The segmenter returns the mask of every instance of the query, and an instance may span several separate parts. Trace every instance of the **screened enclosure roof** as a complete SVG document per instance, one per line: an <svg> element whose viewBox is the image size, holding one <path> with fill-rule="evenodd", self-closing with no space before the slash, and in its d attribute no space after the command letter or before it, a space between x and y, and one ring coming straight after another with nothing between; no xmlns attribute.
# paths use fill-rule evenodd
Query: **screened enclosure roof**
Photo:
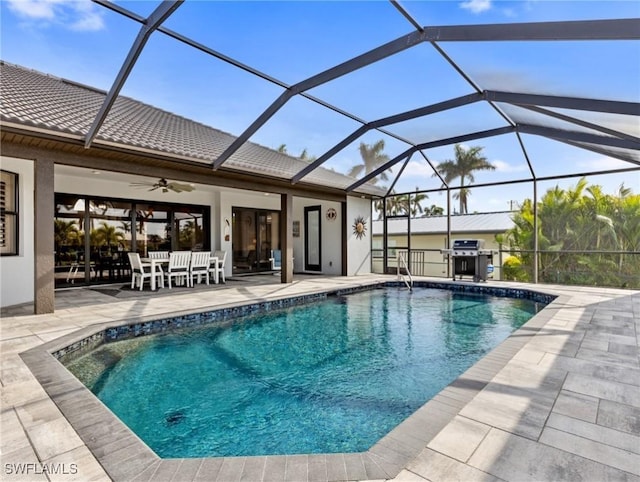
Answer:
<svg viewBox="0 0 640 482"><path fill-rule="evenodd" d="M50 10L58 22L29 24L30 15L15 2L2 2L2 59L28 69L5 63L2 73L2 123L51 129L72 134L88 149L104 143L171 154L175 161L194 161L209 166L213 178L220 171L255 173L290 183L337 187L345 192L372 195L437 190L447 184L437 171L437 164L454 157L453 145L478 146L496 169L476 174L470 186L500 186L514 181L549 180L581 175L617 174L635 191L640 185L640 8L636 2L494 2L490 0L455 2L218 2L183 1L114 3L100 0L75 11ZM16 72L41 78L29 85L47 94L25 93L22 81L7 89ZM8 100L32 95L28 112L20 111ZM362 151L385 141L376 158L365 163Z"/></svg>

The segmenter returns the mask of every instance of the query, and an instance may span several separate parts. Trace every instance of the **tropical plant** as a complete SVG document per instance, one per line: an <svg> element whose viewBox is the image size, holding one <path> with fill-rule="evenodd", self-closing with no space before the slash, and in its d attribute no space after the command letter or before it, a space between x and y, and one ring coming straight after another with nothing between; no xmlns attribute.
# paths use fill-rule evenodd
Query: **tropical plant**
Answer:
<svg viewBox="0 0 640 482"><path fill-rule="evenodd" d="M464 186L468 185L465 181L472 183L475 181L474 172L482 170L495 170L495 166L488 162L486 158L482 154L483 147L477 146L465 149L462 145L457 144L454 146L455 160L445 160L437 165L436 169L447 185L459 177L460 181L460 189L454 194L454 198L459 200L459 213L464 214L468 213L468 198L471 192ZM434 172L433 177L438 176Z"/></svg>
<svg viewBox="0 0 640 482"><path fill-rule="evenodd" d="M203 242L203 238L204 238L202 229L198 222L194 220L190 220L183 223L180 229L179 234L179 245L184 248L192 247Z"/></svg>
<svg viewBox="0 0 640 482"><path fill-rule="evenodd" d="M360 143L359 150L363 163L353 166L346 174L349 176L357 178L370 173L377 169L389 161L389 156L384 153L385 141L382 139L371 145L362 142ZM379 179L383 181L388 181L388 176L386 171L380 174ZM370 183L375 184L378 180L378 178L370 180ZM390 168L387 172L391 172Z"/></svg>
<svg viewBox="0 0 640 482"><path fill-rule="evenodd" d="M407 215L409 210L409 197L405 194L403 195L393 195L386 198L387 216Z"/></svg>
<svg viewBox="0 0 640 482"><path fill-rule="evenodd" d="M444 208L433 204L432 205L424 209L423 217L436 216L440 216L444 215Z"/></svg>
<svg viewBox="0 0 640 482"><path fill-rule="evenodd" d="M56 263L60 263L66 261L75 261L77 247L82 244L83 233L78 228L77 222L75 220L67 221L60 219L54 219L54 244L56 256ZM71 250L66 250L71 246Z"/></svg>
<svg viewBox="0 0 640 482"><path fill-rule="evenodd" d="M56 246L60 246L72 244L77 244L79 241L80 231L75 220L67 221L60 219L54 219L54 241Z"/></svg>
<svg viewBox="0 0 640 482"><path fill-rule="evenodd" d="M416 187L416 192L410 195L408 200L409 208L410 213L411 217L416 217L420 214L423 214L425 210L421 203L428 199L428 195L424 193L418 192L418 187Z"/></svg>
<svg viewBox="0 0 640 482"><path fill-rule="evenodd" d="M302 152L301 153L298 157L300 160L308 162L312 162L316 160L316 156L310 156L308 152L307 148L303 148ZM282 144L278 146L277 151L284 154L288 154L288 152L286 144Z"/></svg>
<svg viewBox="0 0 640 482"><path fill-rule="evenodd" d="M111 225L104 221L102 221L99 226L99 227L95 229L95 233L90 233L95 235L95 243L99 246L104 246L106 245L109 249L112 245L116 245L125 239L124 233L120 232L117 227Z"/></svg>
<svg viewBox="0 0 640 482"><path fill-rule="evenodd" d="M633 195L631 191L622 187L616 195L605 194L599 185L588 186L584 177L569 189L562 189L558 186L548 190L538 203L538 219L539 277L541 281L547 282L610 286L640 286L640 256L627 253L640 251L640 195ZM529 276L533 273L534 226L533 203L527 199L513 216L514 227L505 234L505 238L514 250L512 254L517 255Z"/></svg>
<svg viewBox="0 0 640 482"><path fill-rule="evenodd" d="M316 156L310 156L306 148L304 148L300 155L298 157L300 160L308 162L312 162L316 160L317 159Z"/></svg>
<svg viewBox="0 0 640 482"><path fill-rule="evenodd" d="M510 255L503 262L502 271L503 269L503 276L505 280L520 281L528 281L528 276L526 272L522 266L522 261L518 257Z"/></svg>

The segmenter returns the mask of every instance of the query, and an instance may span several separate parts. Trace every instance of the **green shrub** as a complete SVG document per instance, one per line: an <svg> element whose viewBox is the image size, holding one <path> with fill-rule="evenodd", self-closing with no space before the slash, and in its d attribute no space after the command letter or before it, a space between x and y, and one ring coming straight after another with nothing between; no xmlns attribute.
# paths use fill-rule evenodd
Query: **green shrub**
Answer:
<svg viewBox="0 0 640 482"><path fill-rule="evenodd" d="M505 280L518 281L527 281L527 275L526 271L522 266L522 261L518 257L511 255L506 258L503 262L503 276Z"/></svg>

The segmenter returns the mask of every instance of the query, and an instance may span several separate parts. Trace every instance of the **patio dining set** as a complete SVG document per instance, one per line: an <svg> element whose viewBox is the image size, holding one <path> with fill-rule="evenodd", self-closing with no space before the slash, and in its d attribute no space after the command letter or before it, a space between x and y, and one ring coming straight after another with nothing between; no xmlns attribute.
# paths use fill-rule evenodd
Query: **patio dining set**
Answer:
<svg viewBox="0 0 640 482"><path fill-rule="evenodd" d="M194 287L194 281L198 283L205 282L209 286L211 277L215 284L225 281L225 271L226 251L148 251L148 257L141 258L139 253L128 253L131 269L131 290L137 287L142 291L145 280L149 280L150 288L155 291L158 286L164 288L166 279L168 283L168 288L173 289L172 281L177 286Z"/></svg>

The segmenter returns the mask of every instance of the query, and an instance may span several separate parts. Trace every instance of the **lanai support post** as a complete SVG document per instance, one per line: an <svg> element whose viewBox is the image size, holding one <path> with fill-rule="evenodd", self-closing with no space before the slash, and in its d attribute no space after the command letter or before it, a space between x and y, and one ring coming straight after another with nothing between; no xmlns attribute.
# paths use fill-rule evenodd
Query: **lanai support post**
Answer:
<svg viewBox="0 0 640 482"><path fill-rule="evenodd" d="M537 181L535 178L533 181L533 203L534 225L533 224L534 234L533 238L534 240L533 267L533 283L538 284L539 261L539 250L538 227L538 206L537 185Z"/></svg>
<svg viewBox="0 0 640 482"><path fill-rule="evenodd" d="M290 194L281 194L281 200L280 239L282 255L281 260L281 283L293 283L293 196Z"/></svg>
<svg viewBox="0 0 640 482"><path fill-rule="evenodd" d="M445 248L449 249L452 247L451 244L451 194L450 189L447 185L446 191L447 197L447 229L446 244ZM447 278L451 277L451 258L452 257L448 256L447 263Z"/></svg>
<svg viewBox="0 0 640 482"><path fill-rule="evenodd" d="M347 235L348 231L347 208L347 202L342 200L341 205L341 217L342 221L341 232L341 241L342 249L341 262L342 266L341 273L342 276L348 276L348 250Z"/></svg>
<svg viewBox="0 0 640 482"><path fill-rule="evenodd" d="M53 221L55 200L54 191L54 162L46 159L37 159L35 163L34 182L34 308L35 314L53 313L55 306L54 288L55 290L54 267L54 225Z"/></svg>

